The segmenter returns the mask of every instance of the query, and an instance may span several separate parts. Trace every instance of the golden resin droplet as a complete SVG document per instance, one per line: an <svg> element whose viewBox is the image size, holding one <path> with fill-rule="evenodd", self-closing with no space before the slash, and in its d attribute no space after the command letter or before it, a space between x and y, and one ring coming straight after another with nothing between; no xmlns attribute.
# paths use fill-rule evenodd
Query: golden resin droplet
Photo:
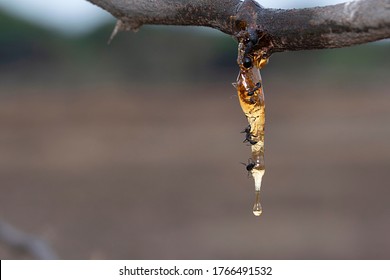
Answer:
<svg viewBox="0 0 390 280"><path fill-rule="evenodd" d="M255 194L255 202L253 208L253 214L256 216L260 216L262 213L262 207L260 201L260 191L256 191Z"/></svg>

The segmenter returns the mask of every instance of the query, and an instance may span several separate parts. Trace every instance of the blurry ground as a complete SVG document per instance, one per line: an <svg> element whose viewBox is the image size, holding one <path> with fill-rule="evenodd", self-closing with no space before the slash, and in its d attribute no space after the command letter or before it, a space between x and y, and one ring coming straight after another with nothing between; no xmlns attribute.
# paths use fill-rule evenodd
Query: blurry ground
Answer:
<svg viewBox="0 0 390 280"><path fill-rule="evenodd" d="M66 37L0 13L0 170L0 219L23 231L48 241L62 259L390 259L390 121L389 44L372 44L339 50L274 54L263 72L267 111L266 144L266 172L262 192L263 215L259 218L253 217L254 186L241 162L247 162L251 149L242 143L243 135L239 133L247 124L231 84L237 76L236 45L230 37L193 28L142 28L137 34L121 33L110 46L106 45L113 23L80 38ZM0 243L0 259L34 258Z"/></svg>
<svg viewBox="0 0 390 280"><path fill-rule="evenodd" d="M266 132L266 157L267 169L262 192L263 215L257 219L251 212L254 195L253 185L241 163L249 158L249 148L242 144L242 136L238 133L246 124L231 86L225 85L160 88L86 88L70 95L54 95L45 91L33 94L29 89L1 98L0 107L0 193L0 212L2 218L23 230L45 238L63 259L254 259L373 259L390 258L390 205L389 171L390 163L390 96L387 87L357 89L348 85L343 89L331 85L326 88L297 84L292 88L265 81L268 121ZM3 245L0 249L0 258L26 258Z"/></svg>

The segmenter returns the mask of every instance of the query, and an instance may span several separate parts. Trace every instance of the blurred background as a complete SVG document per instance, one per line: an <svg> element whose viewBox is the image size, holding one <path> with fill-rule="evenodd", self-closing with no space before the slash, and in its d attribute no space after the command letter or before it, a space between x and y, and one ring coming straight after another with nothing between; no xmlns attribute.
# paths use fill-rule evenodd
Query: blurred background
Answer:
<svg viewBox="0 0 390 280"><path fill-rule="evenodd" d="M262 191L263 216L253 217L254 186L241 162L247 162L251 149L243 143L243 135L239 133L247 124L232 86L238 72L236 61L236 43L230 36L205 28L183 27L142 27L138 33L122 32L107 46L107 41L114 26L114 19L101 9L83 0L66 1L69 5L51 1L0 1L0 220L20 231L45 241L60 259L390 259L390 76L389 41L341 49L274 54L262 72L267 108L266 145L266 171ZM10 245L4 238L0 245L0 259L30 259L38 257ZM285 1L263 1L264 6L277 8L300 7L303 2ZM317 1L315 5L333 4L340 1Z"/></svg>

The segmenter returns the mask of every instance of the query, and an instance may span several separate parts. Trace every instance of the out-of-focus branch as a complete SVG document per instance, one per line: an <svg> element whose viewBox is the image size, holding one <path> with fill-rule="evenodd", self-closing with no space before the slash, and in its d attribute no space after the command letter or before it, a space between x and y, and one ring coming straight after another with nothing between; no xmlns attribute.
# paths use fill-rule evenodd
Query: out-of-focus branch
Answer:
<svg viewBox="0 0 390 280"><path fill-rule="evenodd" d="M54 251L50 247L46 242L39 238L25 233L21 231L2 221L0 221L0 241L9 246L15 249L24 251L30 254L34 257L38 259L43 259L47 260L54 259L58 259L58 257Z"/></svg>
<svg viewBox="0 0 390 280"><path fill-rule="evenodd" d="M234 15L240 4L240 0L156 0L152 1L136 0L87 0L97 5L106 10L123 23L124 29L131 30L136 30L141 26L145 24L164 25L181 25L204 26L212 27L228 34L232 34L232 26L230 16Z"/></svg>
<svg viewBox="0 0 390 280"><path fill-rule="evenodd" d="M299 50L333 48L339 48L383 39L390 38L390 0L357 0L349 2L331 6L301 9L265 11L260 17L262 18L259 22L271 34L274 51Z"/></svg>
<svg viewBox="0 0 390 280"><path fill-rule="evenodd" d="M251 26L263 39L261 44L269 53L298 50L336 48L354 45L378 40L390 37L390 0L358 0L342 4L320 7L301 9L265 9L252 0L246 0L242 2L238 0L156 0L152 1L136 0L87 0L106 10L118 19L117 29L128 30L136 30L144 24L181 25L206 26L214 28L238 38L243 26Z"/></svg>

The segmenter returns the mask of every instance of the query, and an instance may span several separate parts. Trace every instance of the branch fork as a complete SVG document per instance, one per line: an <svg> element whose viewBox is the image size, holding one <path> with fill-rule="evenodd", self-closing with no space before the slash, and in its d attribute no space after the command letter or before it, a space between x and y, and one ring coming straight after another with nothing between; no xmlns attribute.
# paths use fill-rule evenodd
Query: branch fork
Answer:
<svg viewBox="0 0 390 280"><path fill-rule="evenodd" d="M359 0L330 6L299 9L266 9L253 0L189 0L156 0L152 1L136 0L87 0L106 10L118 19L112 38L121 30L138 30L143 24L166 25L180 25L207 26L221 31L238 39L245 37L252 38L254 33L261 39L254 45L254 49L262 49L267 55L276 52L317 49L339 48L390 38L390 0Z"/></svg>

